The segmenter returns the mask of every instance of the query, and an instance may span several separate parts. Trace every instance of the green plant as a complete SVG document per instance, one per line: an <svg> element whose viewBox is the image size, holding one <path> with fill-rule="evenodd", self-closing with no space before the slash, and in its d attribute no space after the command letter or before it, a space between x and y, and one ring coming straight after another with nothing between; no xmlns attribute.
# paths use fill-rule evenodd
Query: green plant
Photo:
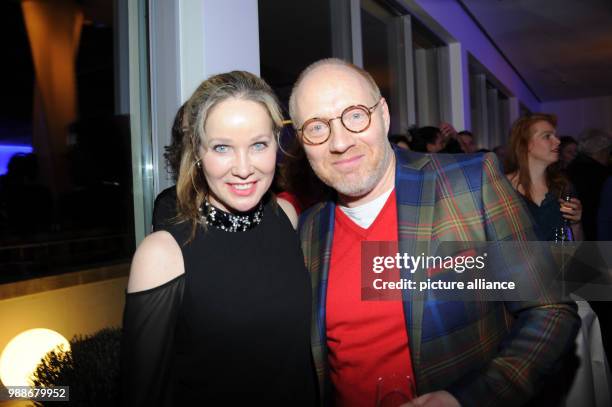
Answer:
<svg viewBox="0 0 612 407"><path fill-rule="evenodd" d="M65 407L72 406L111 406L119 404L119 361L121 334L121 328L107 328L88 336L75 336L70 342L71 350L67 352L55 350L48 353L38 366L33 376L33 385L38 386L50 387L59 386L69 386L69 402L50 402L38 403L38 405L51 406L56 405Z"/></svg>

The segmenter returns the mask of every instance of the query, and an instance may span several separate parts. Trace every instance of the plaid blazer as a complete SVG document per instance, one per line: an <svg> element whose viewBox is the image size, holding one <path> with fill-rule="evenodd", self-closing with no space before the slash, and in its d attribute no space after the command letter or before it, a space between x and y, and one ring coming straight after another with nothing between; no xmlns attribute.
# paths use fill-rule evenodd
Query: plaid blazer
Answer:
<svg viewBox="0 0 612 407"><path fill-rule="evenodd" d="M550 295L526 255L527 262L520 265L533 281L534 289L542 291L541 300L528 302L485 302L431 301L414 291L404 297L404 314L418 395L444 389L452 393L463 406L510 405L517 406L523 404L535 394L542 379L553 371L563 356L572 348L580 323L575 304ZM399 251L410 253L428 252L432 245L445 241L475 241L536 240L532 222L523 204L500 170L496 157L493 153L481 154L431 155L395 150L396 160L395 186L397 205ZM320 387L322 404L330 405L332 388L328 373L325 304L333 235L335 202L327 201L316 205L300 217L299 232L306 265L311 275L313 297L312 348Z"/></svg>

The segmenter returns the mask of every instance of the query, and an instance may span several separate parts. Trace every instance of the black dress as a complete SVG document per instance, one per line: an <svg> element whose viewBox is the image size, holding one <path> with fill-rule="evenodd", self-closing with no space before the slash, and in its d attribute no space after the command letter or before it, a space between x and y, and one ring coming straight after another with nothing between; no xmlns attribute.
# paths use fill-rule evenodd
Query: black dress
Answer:
<svg viewBox="0 0 612 407"><path fill-rule="evenodd" d="M521 194L518 194L521 196L534 220L534 223L536 235L539 241L555 241L555 233L554 229L563 226L563 218L560 209L560 205L557 199L551 192L547 192L543 201L538 205Z"/></svg>
<svg viewBox="0 0 612 407"><path fill-rule="evenodd" d="M124 334L122 346L122 379L125 404L130 406L177 405L237 405L244 402L260 401L265 405L315 405L317 394L310 345L311 298L310 283L296 235L281 207L267 203L263 208L261 223L243 232L229 232L210 225L205 229L199 228L193 241L185 245L191 229L186 222L166 228L181 246L186 273L161 286L145 291L127 294L124 316Z"/></svg>

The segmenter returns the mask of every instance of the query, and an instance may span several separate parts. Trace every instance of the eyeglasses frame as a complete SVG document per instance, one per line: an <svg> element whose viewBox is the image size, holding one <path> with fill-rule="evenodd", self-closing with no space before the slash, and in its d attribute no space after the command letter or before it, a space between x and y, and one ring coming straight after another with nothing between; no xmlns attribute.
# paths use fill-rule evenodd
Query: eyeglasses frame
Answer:
<svg viewBox="0 0 612 407"><path fill-rule="evenodd" d="M316 117L306 120L300 128L295 130L304 143L308 145L321 145L328 141L331 136L332 131L331 122L340 118L340 122L345 129L351 133L358 134L367 130L371 124L371 115L378 105L382 102L383 98L381 97L373 106L369 107L361 104L349 106L343 110L340 116L334 118L326 119ZM359 108L368 112L368 123L366 127L359 131L355 131L347 128L342 119L342 118L346 112L354 108ZM310 140L302 133L305 126L314 121L320 121L326 124L330 131L324 141L314 143Z"/></svg>

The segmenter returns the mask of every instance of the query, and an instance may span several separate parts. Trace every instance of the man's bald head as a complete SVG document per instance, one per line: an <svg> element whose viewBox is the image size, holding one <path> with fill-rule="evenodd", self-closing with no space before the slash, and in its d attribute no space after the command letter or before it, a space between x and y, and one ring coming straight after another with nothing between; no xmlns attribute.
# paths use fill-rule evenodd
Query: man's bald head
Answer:
<svg viewBox="0 0 612 407"><path fill-rule="evenodd" d="M328 68L338 68L347 70L355 73L365 80L365 84L369 87L368 91L372 94L373 100L379 100L381 97L380 89L370 74L361 68L353 64L338 58L329 58L316 61L303 70L299 76L293 87L289 101L289 114L294 124L297 124L298 120L297 115L297 95L304 80L317 70Z"/></svg>
<svg viewBox="0 0 612 407"><path fill-rule="evenodd" d="M372 77L362 69L339 59L325 59L310 65L300 76L294 87L290 100L290 113L295 127L301 127L305 121L317 118L329 128L328 138L324 142L317 144L308 144L300 137L305 153L314 172L323 182L338 192L339 200L348 206L366 203L392 188L394 178L393 151L387 138L390 122L388 107ZM355 114L360 117L366 115L367 108L368 125L358 131L349 130L344 122L346 110L361 105L361 112Z"/></svg>

